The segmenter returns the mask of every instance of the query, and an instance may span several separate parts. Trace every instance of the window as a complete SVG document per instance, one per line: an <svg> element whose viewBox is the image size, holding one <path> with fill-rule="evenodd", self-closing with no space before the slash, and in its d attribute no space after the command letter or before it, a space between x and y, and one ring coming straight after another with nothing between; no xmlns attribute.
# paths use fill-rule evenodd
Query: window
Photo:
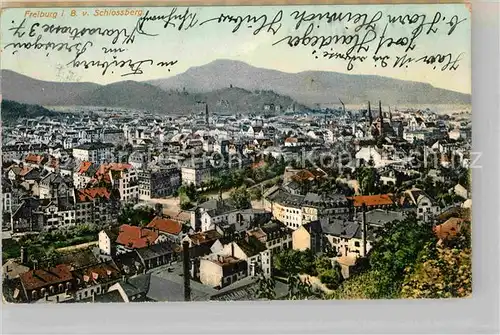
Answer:
<svg viewBox="0 0 500 335"><path fill-rule="evenodd" d="M359 247L360 245L359 241L355 241L355 244L354 242L355 247Z"/></svg>

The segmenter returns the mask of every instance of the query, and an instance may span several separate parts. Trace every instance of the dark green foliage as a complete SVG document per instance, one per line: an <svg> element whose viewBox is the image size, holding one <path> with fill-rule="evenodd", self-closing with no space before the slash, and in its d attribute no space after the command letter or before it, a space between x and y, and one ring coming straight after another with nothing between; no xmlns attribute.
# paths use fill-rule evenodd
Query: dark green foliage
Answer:
<svg viewBox="0 0 500 335"><path fill-rule="evenodd" d="M236 189L231 192L230 197L234 204L237 209L246 209L251 207L250 195L246 187L241 187Z"/></svg>
<svg viewBox="0 0 500 335"><path fill-rule="evenodd" d="M135 226L144 226L148 224L155 216L155 209L148 207L144 207L134 208L134 205L128 204L122 208L118 217L118 222L122 224L127 224Z"/></svg>
<svg viewBox="0 0 500 335"><path fill-rule="evenodd" d="M34 118L42 116L55 117L59 116L61 114L47 109L41 106L37 105L22 104L14 101L8 100L2 100L1 105L1 115L3 124L6 125L17 122L18 119L23 118Z"/></svg>
<svg viewBox="0 0 500 335"><path fill-rule="evenodd" d="M290 274L304 274L317 275L314 256L310 250L302 251L287 249L278 254L275 255L274 260L274 264L276 269L283 273Z"/></svg>

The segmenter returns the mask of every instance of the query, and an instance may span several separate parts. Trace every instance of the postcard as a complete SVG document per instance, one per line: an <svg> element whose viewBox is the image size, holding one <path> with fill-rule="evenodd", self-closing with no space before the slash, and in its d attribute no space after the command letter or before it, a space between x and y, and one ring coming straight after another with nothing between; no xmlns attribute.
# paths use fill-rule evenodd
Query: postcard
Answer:
<svg viewBox="0 0 500 335"><path fill-rule="evenodd" d="M4 303L72 303L270 300L460 298L472 295L471 242L471 170L478 158L471 150L471 8L463 4L335 5L55 8L4 8L1 19L2 221L2 282Z"/></svg>

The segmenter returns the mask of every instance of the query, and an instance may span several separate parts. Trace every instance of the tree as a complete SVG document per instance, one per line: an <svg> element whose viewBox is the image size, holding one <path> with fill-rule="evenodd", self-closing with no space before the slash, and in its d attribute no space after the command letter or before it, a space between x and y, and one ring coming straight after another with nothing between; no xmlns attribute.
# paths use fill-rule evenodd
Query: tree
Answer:
<svg viewBox="0 0 500 335"><path fill-rule="evenodd" d="M417 221L415 217L410 217L402 221L395 221L388 224L382 231L379 242L374 246L369 259L371 267L378 276L378 280L375 284L379 297L384 298L394 298L399 296L401 284L405 274L405 269L415 263L421 251L430 245L435 244L436 240L430 224L425 222Z"/></svg>
<svg viewBox="0 0 500 335"><path fill-rule="evenodd" d="M302 251L290 249L286 249L276 255L274 260L275 268L284 273L289 274L297 274L304 273L312 275L316 275L317 274L314 261L314 255L310 250Z"/></svg>
<svg viewBox="0 0 500 335"><path fill-rule="evenodd" d="M244 209L252 207L251 206L250 195L246 187L241 187L234 190L230 193L230 197L237 209Z"/></svg>
<svg viewBox="0 0 500 335"><path fill-rule="evenodd" d="M332 294L327 297L330 299L374 299L381 298L376 284L378 280L378 273L373 270L369 270L364 272L357 274L344 281Z"/></svg>
<svg viewBox="0 0 500 335"><path fill-rule="evenodd" d="M471 243L469 227L465 228L454 238L450 240L440 241L432 247L426 248L419 257L419 261L412 267L407 269L407 274L404 281L402 289L402 297L407 298L441 298L464 297L470 296L472 291Z"/></svg>
<svg viewBox="0 0 500 335"><path fill-rule="evenodd" d="M262 198L262 193L261 188L257 186L258 187L254 187L250 189L249 188L249 192L251 200L261 200Z"/></svg>
<svg viewBox="0 0 500 335"><path fill-rule="evenodd" d="M275 282L273 278L267 278L262 274L260 274L258 279L258 283L259 287L257 293L258 298L261 299L274 300L276 297L275 286Z"/></svg>
<svg viewBox="0 0 500 335"><path fill-rule="evenodd" d="M376 169L372 167L360 167L358 174L358 180L362 193L366 195L373 194L377 192L380 179Z"/></svg>
<svg viewBox="0 0 500 335"><path fill-rule="evenodd" d="M317 273L320 274L326 271L331 270L333 269L332 262L330 258L323 256L324 257L320 257L316 258L315 262L314 262Z"/></svg>
<svg viewBox="0 0 500 335"><path fill-rule="evenodd" d="M288 289L288 293L286 297L287 300L303 300L315 295L311 284L308 279L302 281L299 276L294 274L288 277L288 283L289 287Z"/></svg>

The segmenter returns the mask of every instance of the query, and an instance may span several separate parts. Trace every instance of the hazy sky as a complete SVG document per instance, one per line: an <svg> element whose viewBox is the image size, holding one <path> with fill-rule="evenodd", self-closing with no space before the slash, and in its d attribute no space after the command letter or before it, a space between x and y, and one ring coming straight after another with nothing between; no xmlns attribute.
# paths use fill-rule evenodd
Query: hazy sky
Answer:
<svg viewBox="0 0 500 335"><path fill-rule="evenodd" d="M113 47L126 48L125 52L118 54L119 59L141 60L151 58L157 61L178 60L176 64L169 69L155 66L143 66L144 74L122 77L120 71L111 72L111 68L105 76L101 75L102 69L66 66L75 56L75 52L35 50L20 49L14 53L13 47L3 48L11 42L34 42L41 32L41 43L49 41L73 43L90 41L94 44L78 59L83 60L112 60L112 54L103 55L102 46L112 47L111 38L97 35L73 40L62 34L44 34L41 27L44 23L81 28L126 28L130 33L136 25L139 16L95 16L95 8L78 9L78 14L87 10L88 16L71 17L69 8L62 13L62 9L31 9L32 12L57 12L57 18L36 18L26 16L26 9L8 9L3 12L1 24L2 67L39 79L53 81L71 80L96 82L104 84L122 80L146 80L172 76L183 72L192 66L199 66L220 58L240 60L255 66L289 72L297 72L309 70L321 70L357 74L371 74L429 83L437 87L468 93L471 91L471 52L470 43L471 33L470 14L464 4L450 5L428 5L320 6L294 6L278 7L274 6L236 7L191 7L190 11L197 14L198 22L218 17L221 13L240 16L266 14L270 21L279 10L283 9L282 27L275 36L264 31L254 36L255 23L251 30L244 25L235 33L230 32L236 24L211 22L185 31L179 31L174 28L163 29L163 22L145 22L144 31L159 34L156 36L137 35L133 43L125 46L117 44ZM299 31L295 30L296 21L289 15L295 10L305 10L309 13L340 12L366 13L370 17L380 10L384 15L376 25L377 37L372 43L371 48L376 48L387 20L387 15L426 14L426 23L430 23L438 10L441 14L439 32L433 35L425 35L428 25L417 40L416 47L409 56L420 56L451 53L455 55L464 53L456 71L440 71L420 62L406 69L375 66L373 62L355 63L354 70L347 72L345 61L321 58L317 59L311 54L314 48L309 46L291 47L285 43L272 46L275 42L290 34L302 36L309 23L303 23ZM328 24L322 20L315 29L313 35L321 34L327 36L353 31L354 25L348 25L347 31L342 23ZM417 25L401 25L391 24L386 32L392 38L409 37ZM446 35L449 28L446 24L455 15L466 20L458 25L451 36ZM405 47L382 48L382 54L392 57L404 54ZM25 35L21 38L14 38L12 27L18 26L25 17ZM150 8L150 15L167 15L172 8ZM32 38L28 37L31 25L40 22ZM178 9L177 14L185 13L184 7ZM335 51L346 51L340 47ZM140 8L145 12L148 8ZM117 10L121 8L106 8ZM359 33L364 34L363 28Z"/></svg>

